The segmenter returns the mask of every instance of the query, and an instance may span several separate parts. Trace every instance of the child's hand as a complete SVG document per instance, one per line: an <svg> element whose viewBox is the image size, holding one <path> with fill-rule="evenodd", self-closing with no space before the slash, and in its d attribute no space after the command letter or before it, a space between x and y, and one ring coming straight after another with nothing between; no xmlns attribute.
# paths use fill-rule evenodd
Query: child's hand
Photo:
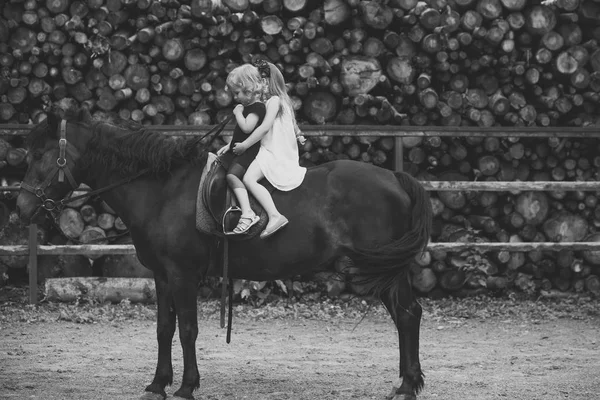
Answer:
<svg viewBox="0 0 600 400"><path fill-rule="evenodd" d="M217 151L217 156L221 156L222 155L228 151L230 147L230 144L227 144L221 148Z"/></svg>
<svg viewBox="0 0 600 400"><path fill-rule="evenodd" d="M234 154L236 155L240 155L244 153L248 148L248 146L243 142L238 143L234 144L233 151Z"/></svg>
<svg viewBox="0 0 600 400"><path fill-rule="evenodd" d="M304 145L305 144L307 139L302 135L298 135L297 137L297 141L298 141L300 145Z"/></svg>
<svg viewBox="0 0 600 400"><path fill-rule="evenodd" d="M238 104L234 107L233 112L234 116L235 115L239 113L241 114L242 113L244 108L242 104Z"/></svg>

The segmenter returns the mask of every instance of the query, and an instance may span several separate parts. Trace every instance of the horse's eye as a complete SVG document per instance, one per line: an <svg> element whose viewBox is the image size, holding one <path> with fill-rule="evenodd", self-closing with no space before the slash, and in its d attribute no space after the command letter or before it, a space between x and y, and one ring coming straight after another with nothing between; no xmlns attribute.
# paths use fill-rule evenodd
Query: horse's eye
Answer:
<svg viewBox="0 0 600 400"><path fill-rule="evenodd" d="M38 150L36 150L32 152L32 158L35 160L40 160L42 158L43 154L44 153Z"/></svg>

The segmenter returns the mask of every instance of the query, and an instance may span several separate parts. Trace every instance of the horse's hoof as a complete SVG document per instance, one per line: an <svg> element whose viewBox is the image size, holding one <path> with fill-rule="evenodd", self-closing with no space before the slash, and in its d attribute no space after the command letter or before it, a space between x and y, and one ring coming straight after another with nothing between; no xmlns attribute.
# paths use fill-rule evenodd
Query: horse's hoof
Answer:
<svg viewBox="0 0 600 400"><path fill-rule="evenodd" d="M166 398L167 397L160 394L151 392L145 392L143 396L139 398L141 399L139 400L165 400Z"/></svg>
<svg viewBox="0 0 600 400"><path fill-rule="evenodd" d="M394 387L393 387L390 394L386 396L386 400L415 400L417 399L416 395L412 394L401 393L397 393L398 388Z"/></svg>

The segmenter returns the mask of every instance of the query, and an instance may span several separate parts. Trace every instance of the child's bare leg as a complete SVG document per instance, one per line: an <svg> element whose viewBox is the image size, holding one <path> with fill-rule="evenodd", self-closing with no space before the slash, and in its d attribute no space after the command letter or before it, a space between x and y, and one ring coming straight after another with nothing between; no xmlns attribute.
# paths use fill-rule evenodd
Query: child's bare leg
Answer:
<svg viewBox="0 0 600 400"><path fill-rule="evenodd" d="M269 192L262 184L258 183L264 176L260 168L256 162L252 162L243 178L243 182L245 186L254 196L263 207L268 215L270 220L281 216L281 213L277 209Z"/></svg>
<svg viewBox="0 0 600 400"><path fill-rule="evenodd" d="M253 217L255 214L251 208L248 193L246 188L241 180L237 176L232 174L227 174L227 180L229 185L232 189L235 195L241 210L242 210L242 217Z"/></svg>
<svg viewBox="0 0 600 400"><path fill-rule="evenodd" d="M243 179L245 185L263 207L268 215L269 219L268 223L265 229L261 234L261 238L265 238L287 224L288 222L287 218L278 211L268 190L262 185L258 183L264 176L257 163L253 162L249 167Z"/></svg>
<svg viewBox="0 0 600 400"><path fill-rule="evenodd" d="M228 182L234 193L238 201L242 214L239 219L237 226L233 230L232 234L245 234L251 227L257 223L260 219L251 208L247 190L238 176L232 174L228 174L227 177Z"/></svg>

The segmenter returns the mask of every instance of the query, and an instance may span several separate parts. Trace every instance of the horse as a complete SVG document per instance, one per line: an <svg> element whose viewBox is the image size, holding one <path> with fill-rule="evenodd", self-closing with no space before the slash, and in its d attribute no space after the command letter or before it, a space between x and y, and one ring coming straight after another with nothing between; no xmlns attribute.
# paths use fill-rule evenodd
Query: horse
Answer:
<svg viewBox="0 0 600 400"><path fill-rule="evenodd" d="M122 219L128 228L140 262L154 273L157 298L157 327L158 359L153 379L140 398L148 400L166 399L165 387L173 381L171 346L177 325L183 353L183 373L181 385L174 394L175 398L191 399L200 382L195 345L198 332L197 305L197 285L204 276L222 276L223 266L209 261L215 245L214 236L198 231L195 225L195 210L199 184L208 154L207 145L191 138L176 140L152 129L94 120L87 109L77 109L68 116L50 112L45 120L32 128L25 139L28 166L17 200L17 211L26 225L46 211L57 211L65 198L81 183L102 191L101 197ZM429 197L421 184L410 175L351 160L337 160L309 168L301 186L288 192L275 191L272 196L278 208L291 221L286 227L267 239L255 238L229 242L229 276L234 279L263 280L285 279L325 271L335 271L339 257L349 257L353 262L353 279L363 279L370 295L381 301L391 316L398 332L400 386L392 390L392 400L415 399L425 383L419 360L419 338L422 309L411 288L409 265L424 249L430 237L432 213Z"/></svg>

